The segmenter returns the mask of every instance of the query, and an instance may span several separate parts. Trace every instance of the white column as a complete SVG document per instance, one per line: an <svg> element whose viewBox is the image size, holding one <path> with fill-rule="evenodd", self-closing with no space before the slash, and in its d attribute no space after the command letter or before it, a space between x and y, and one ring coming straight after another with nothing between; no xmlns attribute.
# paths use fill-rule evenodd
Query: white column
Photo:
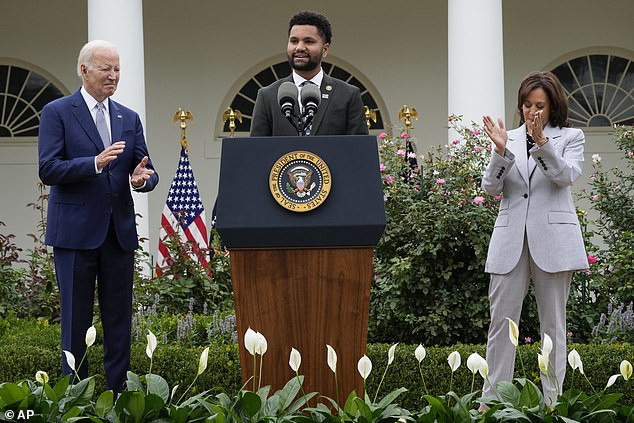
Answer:
<svg viewBox="0 0 634 423"><path fill-rule="evenodd" d="M481 125L484 113L505 120L504 95L503 19L502 12L502 0L448 0L448 114L463 115L463 123L470 125L473 120ZM449 133L449 140L455 138L455 134Z"/></svg>
<svg viewBox="0 0 634 423"><path fill-rule="evenodd" d="M121 76L118 88L113 99L136 111L139 115L145 129L145 99L143 23L142 0L88 0L88 36L89 40L101 39L110 41L117 47L120 56ZM141 237L149 239L149 206L147 194L133 192L136 213L142 216L137 219L137 229ZM150 251L148 241L142 244L143 250Z"/></svg>

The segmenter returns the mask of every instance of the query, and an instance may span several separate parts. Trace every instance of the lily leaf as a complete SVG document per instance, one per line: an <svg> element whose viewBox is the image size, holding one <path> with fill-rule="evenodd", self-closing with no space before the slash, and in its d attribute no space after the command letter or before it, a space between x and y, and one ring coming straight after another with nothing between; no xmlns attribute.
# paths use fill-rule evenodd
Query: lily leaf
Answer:
<svg viewBox="0 0 634 423"><path fill-rule="evenodd" d="M136 423L140 422L143 416L145 409L145 399L144 395L140 392L131 392L126 405L125 408L130 414Z"/></svg>
<svg viewBox="0 0 634 423"><path fill-rule="evenodd" d="M280 402L280 410L285 411L290 406L300 390L302 384L304 380L304 375L299 375L301 376L291 378L281 390L277 391L274 395L278 397Z"/></svg>
<svg viewBox="0 0 634 423"><path fill-rule="evenodd" d="M95 405L95 412L97 416L102 418L106 418L107 414L112 410L114 403L114 395L112 390L108 390L103 392L99 397Z"/></svg>
<svg viewBox="0 0 634 423"><path fill-rule="evenodd" d="M15 383L2 383L0 386L0 397L5 404L9 406L13 404L18 403L25 399L29 395Z"/></svg>
<svg viewBox="0 0 634 423"><path fill-rule="evenodd" d="M139 376L134 373L128 370L127 374L127 378L126 383L127 391L141 391L143 390L143 386Z"/></svg>
<svg viewBox="0 0 634 423"><path fill-rule="evenodd" d="M389 404L394 402L398 396L400 396L402 393L407 392L407 388L401 387L387 394L378 404L379 407L383 408L387 406Z"/></svg>
<svg viewBox="0 0 634 423"><path fill-rule="evenodd" d="M148 389L148 393L156 394L162 399L164 403L168 403L170 393L168 384L166 380L162 377L156 374L146 374L145 379Z"/></svg>
<svg viewBox="0 0 634 423"><path fill-rule="evenodd" d="M247 417L251 418L257 414L260 410L262 406L262 402L260 396L252 392L248 391L244 391L243 393L239 394L240 396L238 403L244 411Z"/></svg>
<svg viewBox="0 0 634 423"><path fill-rule="evenodd" d="M503 402L511 404L514 407L518 407L520 398L520 392L518 388L511 382L507 381L500 381L497 386L497 390L499 394L502 401Z"/></svg>
<svg viewBox="0 0 634 423"><path fill-rule="evenodd" d="M57 400L58 399L62 398L65 394L70 382L70 375L67 375L56 383L53 389L55 392Z"/></svg>

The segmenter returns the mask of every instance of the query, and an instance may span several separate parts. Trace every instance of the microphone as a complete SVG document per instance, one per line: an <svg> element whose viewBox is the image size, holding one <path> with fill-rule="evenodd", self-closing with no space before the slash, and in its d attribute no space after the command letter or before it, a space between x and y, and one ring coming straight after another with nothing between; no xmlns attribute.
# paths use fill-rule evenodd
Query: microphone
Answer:
<svg viewBox="0 0 634 423"><path fill-rule="evenodd" d="M321 98L321 93L319 88L316 84L312 83L307 83L302 87L301 94L301 103L303 104L305 113L308 116L312 117L317 111Z"/></svg>
<svg viewBox="0 0 634 423"><path fill-rule="evenodd" d="M284 114L287 119L290 119L293 114L294 107L297 101L298 95L298 89L294 83L288 81L281 84L278 89L278 95L277 93L278 102L280 106L282 114Z"/></svg>

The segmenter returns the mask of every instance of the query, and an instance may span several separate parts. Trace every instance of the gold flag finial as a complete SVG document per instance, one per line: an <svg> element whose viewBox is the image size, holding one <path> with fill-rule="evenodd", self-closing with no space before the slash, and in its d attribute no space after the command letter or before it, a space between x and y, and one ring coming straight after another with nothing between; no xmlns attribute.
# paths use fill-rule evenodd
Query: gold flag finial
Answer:
<svg viewBox="0 0 634 423"><path fill-rule="evenodd" d="M230 137L234 137L234 133L236 128L235 120L237 119L242 124L242 114L238 109L234 110L230 107L228 107L223 114L223 123L229 122Z"/></svg>
<svg viewBox="0 0 634 423"><path fill-rule="evenodd" d="M410 107L406 105L402 105L404 106L399 110L399 121L404 121L405 128L407 135L411 135L411 129L412 125L411 118L418 120L418 113L414 107Z"/></svg>
<svg viewBox="0 0 634 423"><path fill-rule="evenodd" d="M186 111L181 108L178 108L174 115L174 123L180 122L179 126L181 130L181 138L180 142L183 148L188 152L188 143L186 135L187 120L193 123L193 116L190 111Z"/></svg>
<svg viewBox="0 0 634 423"><path fill-rule="evenodd" d="M364 110L365 118L368 129L370 129L371 125L371 122L376 123L377 119L376 118L376 111L371 109L366 105L365 107L364 105Z"/></svg>

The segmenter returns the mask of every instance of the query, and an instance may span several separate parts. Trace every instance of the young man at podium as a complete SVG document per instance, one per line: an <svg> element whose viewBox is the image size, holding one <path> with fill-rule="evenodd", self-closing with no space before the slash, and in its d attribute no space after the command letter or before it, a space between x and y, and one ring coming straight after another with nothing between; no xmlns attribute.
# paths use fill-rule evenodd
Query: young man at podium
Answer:
<svg viewBox="0 0 634 423"><path fill-rule="evenodd" d="M287 52L288 62L292 69L292 74L259 90L252 118L250 135L254 137L261 136L352 135L368 135L360 91L357 87L325 74L320 64L327 55L331 42L332 32L330 23L324 15L310 11L302 11L292 16L289 23Z"/></svg>

